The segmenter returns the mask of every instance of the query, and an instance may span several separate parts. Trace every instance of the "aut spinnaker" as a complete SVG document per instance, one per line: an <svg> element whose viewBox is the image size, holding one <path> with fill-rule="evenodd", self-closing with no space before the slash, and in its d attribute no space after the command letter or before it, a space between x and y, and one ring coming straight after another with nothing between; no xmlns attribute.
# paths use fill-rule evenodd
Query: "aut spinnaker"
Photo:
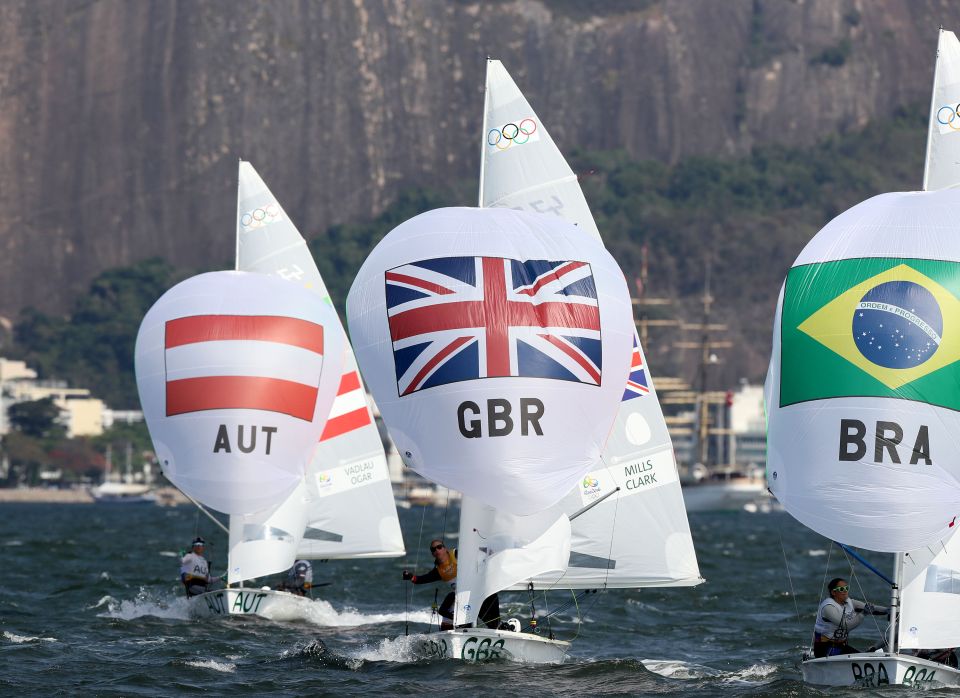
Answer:
<svg viewBox="0 0 960 698"><path fill-rule="evenodd" d="M311 292L267 275L232 271L201 274L180 283L164 294L144 316L136 342L136 376L142 406L163 474L188 495L217 510L231 514L249 514L279 503L301 482L305 466L321 434L340 381L344 342L334 310Z"/></svg>

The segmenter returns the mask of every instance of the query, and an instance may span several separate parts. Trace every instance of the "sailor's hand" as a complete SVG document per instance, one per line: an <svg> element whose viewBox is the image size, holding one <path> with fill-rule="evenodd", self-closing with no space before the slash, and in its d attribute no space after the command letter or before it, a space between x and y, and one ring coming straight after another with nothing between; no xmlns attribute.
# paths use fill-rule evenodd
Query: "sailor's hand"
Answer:
<svg viewBox="0 0 960 698"><path fill-rule="evenodd" d="M865 615L873 615L875 611L875 606L871 603L866 603L862 610Z"/></svg>
<svg viewBox="0 0 960 698"><path fill-rule="evenodd" d="M414 577L414 575L410 572L408 570L404 570L402 574L402 577L403 581L412 581Z"/></svg>

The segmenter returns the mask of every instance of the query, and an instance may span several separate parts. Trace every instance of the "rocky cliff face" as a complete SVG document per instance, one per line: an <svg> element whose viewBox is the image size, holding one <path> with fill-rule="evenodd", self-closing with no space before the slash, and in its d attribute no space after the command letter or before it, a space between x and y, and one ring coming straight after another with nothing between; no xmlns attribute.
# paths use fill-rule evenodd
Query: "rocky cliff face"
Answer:
<svg viewBox="0 0 960 698"><path fill-rule="evenodd" d="M737 155L763 143L803 144L890 114L898 105L929 99L937 26L960 27L960 3L941 0L616 0L602 4L552 0L506 2L451 0L275 0L145 1L11 0L0 4L0 314L12 318L25 305L61 311L96 272L157 254L189 268L225 266L232 259L237 158L251 159L304 233L378 213L403 188L474 176L478 165L485 55L501 57L563 149L626 149L636 156L673 160L696 153Z"/></svg>

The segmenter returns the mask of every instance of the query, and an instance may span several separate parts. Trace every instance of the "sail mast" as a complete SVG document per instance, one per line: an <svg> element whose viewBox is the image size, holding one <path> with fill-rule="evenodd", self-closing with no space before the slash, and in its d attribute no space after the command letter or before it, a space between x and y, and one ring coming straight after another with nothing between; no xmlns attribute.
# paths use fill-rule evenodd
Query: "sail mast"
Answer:
<svg viewBox="0 0 960 698"><path fill-rule="evenodd" d="M903 561L903 553L899 552L895 554L894 563L894 583L891 588L890 613L888 632L887 651L895 654L898 650L899 639L897 630L899 623L900 588L902 583Z"/></svg>
<svg viewBox="0 0 960 698"><path fill-rule="evenodd" d="M485 157L488 134L488 118L490 93L489 84L489 67L491 60L489 56L487 58L484 95L484 103L483 112L481 150L479 183L478 206L482 208L484 205L484 191Z"/></svg>
<svg viewBox="0 0 960 698"><path fill-rule="evenodd" d="M940 57L942 47L943 33L943 26L940 25L938 33L937 51L935 61L935 66L931 96L931 100L928 127L927 141L925 157L923 183L922 187L924 191L928 190L930 171L930 155L932 144L932 135L935 124L936 115L935 108L936 104Z"/></svg>

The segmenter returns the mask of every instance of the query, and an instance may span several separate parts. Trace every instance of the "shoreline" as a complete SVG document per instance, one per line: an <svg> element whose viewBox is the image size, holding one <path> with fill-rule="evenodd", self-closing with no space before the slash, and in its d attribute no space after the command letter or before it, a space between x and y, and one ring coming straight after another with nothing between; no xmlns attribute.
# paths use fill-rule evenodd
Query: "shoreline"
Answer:
<svg viewBox="0 0 960 698"><path fill-rule="evenodd" d="M70 504L96 504L95 500L91 494L89 488L74 488L64 489L31 487L33 488L0 488L0 504L9 503L47 503ZM157 496L156 505L165 506L174 506L188 503L186 497L175 488L170 486L157 488L151 491Z"/></svg>

